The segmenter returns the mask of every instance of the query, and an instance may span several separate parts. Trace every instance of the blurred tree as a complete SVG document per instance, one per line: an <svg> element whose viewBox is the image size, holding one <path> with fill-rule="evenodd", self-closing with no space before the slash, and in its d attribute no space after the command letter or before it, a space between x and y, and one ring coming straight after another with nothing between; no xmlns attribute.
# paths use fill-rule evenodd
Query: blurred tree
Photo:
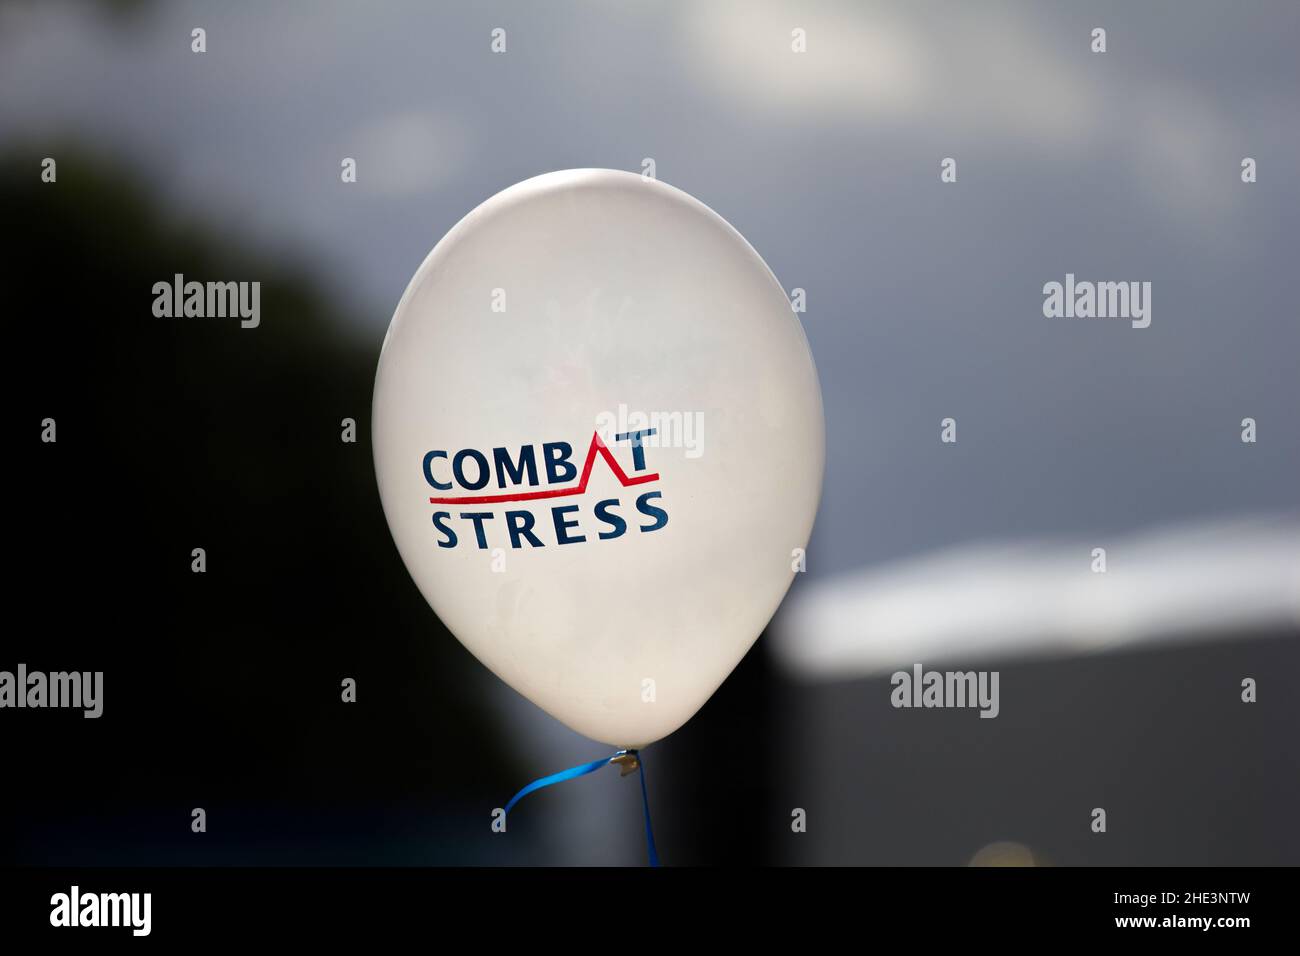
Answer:
<svg viewBox="0 0 1300 956"><path fill-rule="evenodd" d="M246 813L247 862L264 862L265 828L292 845L294 822L333 812L363 831L385 812L398 815L403 833L464 815L447 833L486 829L489 795L505 794L524 774L503 762L498 730L480 701L492 677L443 629L408 578L389 535L376 493L369 442L369 402L379 341L356 342L309 278L170 216L151 198L147 183L119 164L66 143L15 150L0 159L0 209L4 209L8 342L7 411L17 489L10 497L11 582L31 616L11 613L6 655L40 669L104 669L107 713L101 721L25 720L16 758L30 762L17 819L111 814L114 802L140 810L140 831L121 838L193 852L187 824L190 807L203 804L230 841L230 822L214 806L279 806L282 815ZM261 327L244 330L237 319L154 317L152 286L178 273L195 280L261 281ZM459 862L470 850L438 846L400 850L386 862ZM354 853L333 856L318 821L296 841L315 846L311 859L359 861ZM58 157L58 184L39 181L43 156ZM57 419L57 444L39 444L40 421ZM146 862L122 846L107 849L108 862ZM357 679L358 703L344 704L340 697L344 677ZM191 550L206 548L207 573L191 572ZM345 416L358 422L357 443L340 441Z"/></svg>

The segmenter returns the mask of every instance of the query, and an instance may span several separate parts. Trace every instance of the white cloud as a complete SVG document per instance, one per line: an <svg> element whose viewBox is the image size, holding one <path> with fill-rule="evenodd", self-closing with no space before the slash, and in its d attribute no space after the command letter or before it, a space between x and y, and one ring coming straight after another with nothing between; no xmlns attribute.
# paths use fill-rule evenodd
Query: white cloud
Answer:
<svg viewBox="0 0 1300 956"><path fill-rule="evenodd" d="M682 5L679 35L699 85L734 108L782 124L814 123L861 129L882 126L960 143L978 141L983 151L1015 161L1027 152L1067 159L1111 153L1127 164L1165 216L1186 222L1220 218L1230 211L1225 200L1206 201L1208 187L1235 174L1235 168L1216 169L1216 145L1240 138L1223 104L1206 92L1141 73L1142 64L1088 51L1089 34L1065 18L1041 19L1021 8L980 4L867 6L862 4L798 6L751 0L743 3L705 2ZM791 30L798 26L807 31L807 53L791 52Z"/></svg>
<svg viewBox="0 0 1300 956"><path fill-rule="evenodd" d="M792 591L774 627L774 647L780 660L796 673L825 678L854 678L920 662L956 660L966 664L997 658L1094 651L1145 642L1224 634L1252 627L1293 627L1300 623L1300 526L1292 517L1187 526L1131 536L1099 535L1071 542L1028 542L970 545L879 568L858 571ZM1107 573L1091 571L1092 549L1100 545L1107 549Z"/></svg>
<svg viewBox="0 0 1300 956"><path fill-rule="evenodd" d="M683 5L682 36L706 86L746 110L782 114L789 118L875 119L895 116L949 130L995 126L1033 137L1076 139L1088 133L1097 121L1099 89L1071 59L1050 55L1051 46L1009 17L986 8L946 9L942 17L922 18L916 8L796 7L759 2L738 5L710 2ZM797 26L807 31L808 52L791 52L791 30Z"/></svg>

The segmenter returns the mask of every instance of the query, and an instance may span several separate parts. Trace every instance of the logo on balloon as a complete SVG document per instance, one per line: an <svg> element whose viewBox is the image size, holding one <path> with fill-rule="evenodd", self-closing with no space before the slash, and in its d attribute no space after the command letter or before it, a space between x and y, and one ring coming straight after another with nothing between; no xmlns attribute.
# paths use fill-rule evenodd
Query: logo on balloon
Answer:
<svg viewBox="0 0 1300 956"><path fill-rule="evenodd" d="M529 508L533 502L587 497L590 479L598 456L624 488L633 488L659 481L659 472L647 472L644 439L656 434L655 427L615 434L615 443L630 442L632 457L631 475L627 472L597 432L593 432L579 475L571 443L560 441L522 445L515 455L507 447L496 447L487 452L469 448L450 454L447 450L433 449L424 454L422 468L425 481L437 493L429 497L429 504L457 507L435 510L431 519L439 535L438 548L456 548L472 534L479 550L508 544L513 549L579 544L594 540L613 540L629 533L629 518L634 518L638 533L656 532L668 524L668 512L652 502L663 497L659 489L638 493L633 504L636 514L624 517L624 502L618 497L599 500L587 509L588 502L554 504L539 515ZM493 510L479 510L482 505L516 504L499 515Z"/></svg>

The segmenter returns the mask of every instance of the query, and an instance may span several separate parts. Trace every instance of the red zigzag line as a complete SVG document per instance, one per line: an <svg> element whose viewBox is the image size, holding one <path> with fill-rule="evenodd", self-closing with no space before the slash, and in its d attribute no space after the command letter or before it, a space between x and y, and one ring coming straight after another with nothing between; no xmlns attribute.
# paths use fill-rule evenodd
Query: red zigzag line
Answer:
<svg viewBox="0 0 1300 956"><path fill-rule="evenodd" d="M593 437L589 447L578 485L570 488L554 489L533 492L482 496L432 497L428 500L434 504L462 504L473 503L484 504L533 500L583 495L586 491L596 455L599 452L622 485L626 487L658 480L658 473L634 477L629 477L600 438L598 432L593 432Z"/></svg>

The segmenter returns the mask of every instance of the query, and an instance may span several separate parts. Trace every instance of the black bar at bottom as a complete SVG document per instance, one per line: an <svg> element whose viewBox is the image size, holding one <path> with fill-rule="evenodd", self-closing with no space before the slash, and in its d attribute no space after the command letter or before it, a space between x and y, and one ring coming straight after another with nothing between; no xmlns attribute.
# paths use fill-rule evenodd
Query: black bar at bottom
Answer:
<svg viewBox="0 0 1300 956"><path fill-rule="evenodd" d="M1182 940L1197 937L1229 942L1261 929L1272 934L1287 930L1294 869L659 869L571 869L11 868L0 870L0 938L88 944L145 937L144 894L148 894L147 938L169 941L252 941L269 936L335 942L343 938L442 940L435 948L533 942L547 946L596 934L600 945L679 927L699 936L760 937L769 931L845 932L865 943L878 932L913 934L917 942L950 938L977 940L1097 937ZM127 925L86 927L82 922L113 922Z"/></svg>

